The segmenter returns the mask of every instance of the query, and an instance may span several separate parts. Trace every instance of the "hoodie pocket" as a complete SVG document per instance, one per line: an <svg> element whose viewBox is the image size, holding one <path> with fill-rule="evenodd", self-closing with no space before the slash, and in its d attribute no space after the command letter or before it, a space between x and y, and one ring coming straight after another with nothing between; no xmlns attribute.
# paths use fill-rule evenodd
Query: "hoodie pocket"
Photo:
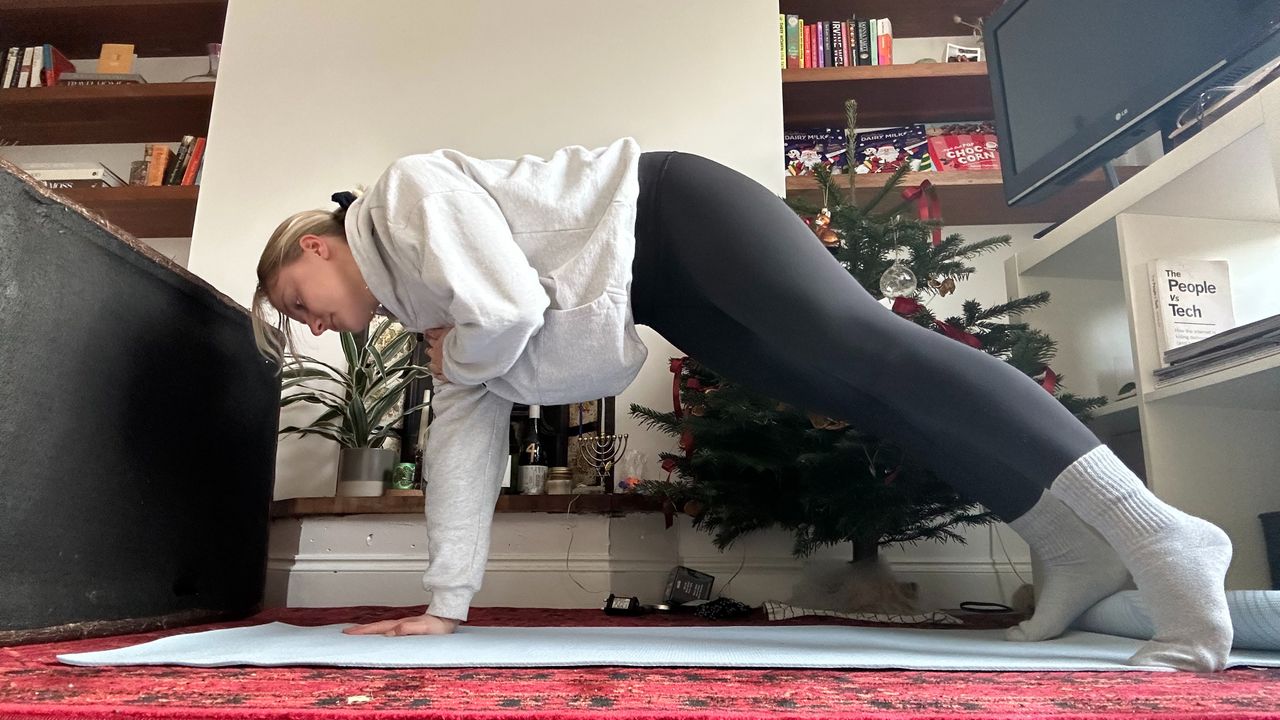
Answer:
<svg viewBox="0 0 1280 720"><path fill-rule="evenodd" d="M570 309L547 309L544 314L544 324L530 339L522 357L509 372L489 385L492 390L518 403L552 405L582 401L619 394L632 382L648 353L633 329L629 328L626 295L609 289L590 303Z"/></svg>

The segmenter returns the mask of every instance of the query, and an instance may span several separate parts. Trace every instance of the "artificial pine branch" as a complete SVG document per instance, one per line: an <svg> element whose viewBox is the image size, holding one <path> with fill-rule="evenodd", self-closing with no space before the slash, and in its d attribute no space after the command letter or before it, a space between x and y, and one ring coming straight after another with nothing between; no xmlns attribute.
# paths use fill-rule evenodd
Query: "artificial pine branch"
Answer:
<svg viewBox="0 0 1280 720"><path fill-rule="evenodd" d="M903 181L905 175L910 169L906 163L904 163L893 171L885 183L877 192L867 204L862 207L864 214L870 215L876 206L893 190L899 187ZM884 218L896 217L896 215L884 214ZM850 176L852 186L854 174L851 171Z"/></svg>

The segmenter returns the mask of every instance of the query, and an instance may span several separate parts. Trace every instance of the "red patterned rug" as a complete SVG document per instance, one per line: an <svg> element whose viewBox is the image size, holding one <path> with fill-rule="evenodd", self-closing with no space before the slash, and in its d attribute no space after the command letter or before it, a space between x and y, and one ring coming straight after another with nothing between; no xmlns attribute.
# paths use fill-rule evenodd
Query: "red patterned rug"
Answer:
<svg viewBox="0 0 1280 720"><path fill-rule="evenodd" d="M739 718L893 718L901 720L981 719L1210 718L1217 720L1280 719L1280 669L1236 669L1214 674L1126 672L955 672L603 667L586 668L362 669L317 667L263 668L259 667L199 668L163 667L92 668L61 665L55 654L109 649L179 633L276 621L305 625L363 622L405 615L411 608L358 607L326 609L272 609L247 620L123 636L0 648L0 720L36 718L66 720L196 718L247 720L295 718L497 719L501 718L574 719L602 716L629 720ZM761 613L736 621L706 621L691 615L606 616L599 610L475 608L469 625L511 626L770 624ZM799 618L771 624L858 624L836 619Z"/></svg>

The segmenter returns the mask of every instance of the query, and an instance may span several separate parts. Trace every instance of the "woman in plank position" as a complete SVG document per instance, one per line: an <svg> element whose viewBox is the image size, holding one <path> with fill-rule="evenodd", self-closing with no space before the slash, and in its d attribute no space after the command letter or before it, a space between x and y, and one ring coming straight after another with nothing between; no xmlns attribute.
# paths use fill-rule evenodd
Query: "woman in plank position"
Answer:
<svg viewBox="0 0 1280 720"><path fill-rule="evenodd" d="M254 306L258 344L276 362L286 349L264 329L273 323L287 334L289 318L314 332L362 330L382 311L425 336L435 385L433 426L425 452L429 565L422 581L432 598L425 614L351 627L348 633L449 634L464 620L483 577L493 510L506 457L508 419L512 404L559 404L618 394L634 379L647 355L634 324L645 324L706 366L769 397L843 421L902 445L963 493L990 508L1025 539L1044 564L1035 616L1009 631L1012 641L1056 638L1086 609L1134 579L1152 615L1157 633L1130 662L1204 671L1223 668L1233 639L1223 586L1232 544L1220 528L1160 501L1091 432L1034 381L1000 360L887 312L824 248L786 203L753 180L712 160L682 152L644 152L626 137L602 148L566 147L546 159L483 160L448 149L394 161L366 194L335 193L338 209L299 212L278 225L260 258Z"/></svg>

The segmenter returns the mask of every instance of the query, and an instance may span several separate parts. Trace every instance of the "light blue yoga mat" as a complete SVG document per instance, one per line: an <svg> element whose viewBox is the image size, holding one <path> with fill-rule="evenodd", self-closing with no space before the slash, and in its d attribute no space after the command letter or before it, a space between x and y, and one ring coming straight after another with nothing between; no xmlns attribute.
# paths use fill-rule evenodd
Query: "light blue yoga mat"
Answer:
<svg viewBox="0 0 1280 720"><path fill-rule="evenodd" d="M116 650L58 655L58 660L73 665L293 666L297 665L394 668L425 667L686 666L950 670L975 671L1063 671L1140 670L1124 663L1142 642L1122 637L1075 631L1053 641L1022 643L1003 640L1003 630L958 630L832 626L577 627L461 627L453 635L392 637L341 634L347 624L305 627L277 623L176 635ZM1236 650L1229 665L1280 667L1280 651Z"/></svg>

